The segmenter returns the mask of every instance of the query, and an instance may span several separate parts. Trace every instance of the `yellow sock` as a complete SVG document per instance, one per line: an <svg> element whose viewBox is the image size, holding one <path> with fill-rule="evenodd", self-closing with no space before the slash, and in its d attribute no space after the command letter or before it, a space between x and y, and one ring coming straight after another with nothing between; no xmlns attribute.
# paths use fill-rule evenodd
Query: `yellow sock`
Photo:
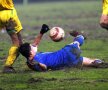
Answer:
<svg viewBox="0 0 108 90"><path fill-rule="evenodd" d="M12 65L16 59L18 55L18 47L16 46L12 46L9 51L9 54L6 61L5 66L12 66Z"/></svg>

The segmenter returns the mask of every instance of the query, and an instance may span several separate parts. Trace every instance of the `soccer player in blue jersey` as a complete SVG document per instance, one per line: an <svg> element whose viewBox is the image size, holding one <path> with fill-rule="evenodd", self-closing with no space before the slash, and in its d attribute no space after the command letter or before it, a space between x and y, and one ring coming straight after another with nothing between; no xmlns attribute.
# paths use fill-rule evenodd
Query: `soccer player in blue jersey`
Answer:
<svg viewBox="0 0 108 90"><path fill-rule="evenodd" d="M46 33L49 29L49 27L48 26L44 24L42 27L42 28L39 35L36 37L33 43L34 44L26 43L22 44L19 48L19 51L25 58L26 56L27 62L28 67L32 69L32 70L39 71L45 71L50 69L53 70L60 69L65 67L69 67L90 66L97 67L98 64L103 63L103 61L98 59L92 59L85 57L80 56L81 53L80 46L82 46L84 42L84 38L83 36L78 34L79 33L74 32L73 36L75 36L75 37L72 43L71 43L67 45L61 49L53 52L37 52L37 47L44 33ZM71 34L72 36L72 33Z"/></svg>

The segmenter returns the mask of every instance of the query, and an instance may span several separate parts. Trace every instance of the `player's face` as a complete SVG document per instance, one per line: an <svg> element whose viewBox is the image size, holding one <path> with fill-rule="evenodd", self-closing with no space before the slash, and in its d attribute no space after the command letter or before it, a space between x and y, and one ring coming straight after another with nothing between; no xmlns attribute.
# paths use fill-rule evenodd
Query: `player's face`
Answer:
<svg viewBox="0 0 108 90"><path fill-rule="evenodd" d="M35 47L32 45L30 45L32 54L35 55L37 51L37 47Z"/></svg>

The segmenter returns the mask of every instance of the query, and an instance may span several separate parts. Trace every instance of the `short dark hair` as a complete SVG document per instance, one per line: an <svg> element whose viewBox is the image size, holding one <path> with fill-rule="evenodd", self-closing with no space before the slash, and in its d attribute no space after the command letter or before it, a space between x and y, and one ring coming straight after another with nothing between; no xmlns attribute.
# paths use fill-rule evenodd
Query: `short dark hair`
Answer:
<svg viewBox="0 0 108 90"><path fill-rule="evenodd" d="M22 44L19 48L19 51L22 55L28 59L29 59L30 55L30 49L31 51L30 43L26 43Z"/></svg>

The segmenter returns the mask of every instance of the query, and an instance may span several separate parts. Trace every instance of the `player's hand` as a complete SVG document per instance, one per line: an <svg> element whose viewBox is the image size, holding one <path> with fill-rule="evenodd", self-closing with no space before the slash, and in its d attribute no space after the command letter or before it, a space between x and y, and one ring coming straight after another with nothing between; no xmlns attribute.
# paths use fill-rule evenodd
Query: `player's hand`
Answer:
<svg viewBox="0 0 108 90"><path fill-rule="evenodd" d="M35 70L34 65L35 64L32 65L31 63L27 62L26 63L27 65L30 69Z"/></svg>
<svg viewBox="0 0 108 90"><path fill-rule="evenodd" d="M46 33L49 29L49 26L45 24L43 24L40 32L42 34Z"/></svg>
<svg viewBox="0 0 108 90"><path fill-rule="evenodd" d="M14 30L16 25L15 19L14 21L11 17L6 24L6 29L9 30Z"/></svg>
<svg viewBox="0 0 108 90"><path fill-rule="evenodd" d="M31 65L39 64L37 63L39 62L35 62L34 60L31 60L27 59L27 63Z"/></svg>
<svg viewBox="0 0 108 90"><path fill-rule="evenodd" d="M32 60L27 59L27 62L26 63L29 68L33 70L35 70L35 66L34 68L35 64L39 64L36 62L35 62Z"/></svg>

